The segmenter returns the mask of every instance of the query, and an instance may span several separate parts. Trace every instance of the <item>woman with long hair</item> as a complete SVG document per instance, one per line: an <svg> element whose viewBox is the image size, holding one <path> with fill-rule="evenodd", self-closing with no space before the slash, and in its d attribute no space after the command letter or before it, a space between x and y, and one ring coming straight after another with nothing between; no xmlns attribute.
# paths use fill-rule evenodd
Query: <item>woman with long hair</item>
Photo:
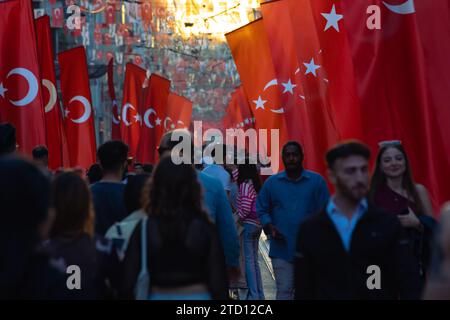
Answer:
<svg viewBox="0 0 450 320"><path fill-rule="evenodd" d="M430 258L432 233L434 228L435 222L433 218L432 205L426 189L423 185L418 184L414 182L408 157L400 141L391 141L389 142L381 143L376 162L374 173L372 177L370 193L370 200L377 206L397 215L400 222L407 232L412 241L414 253L417 259L423 281Z"/></svg>
<svg viewBox="0 0 450 320"><path fill-rule="evenodd" d="M261 188L261 182L256 164L240 164L238 167L238 182L239 190L237 200L237 212L240 220L242 221L244 229L243 236L246 278L248 287L248 300L265 300L259 262L259 241L262 231L262 227L256 213L256 203L257 195Z"/></svg>
<svg viewBox="0 0 450 320"><path fill-rule="evenodd" d="M226 299L228 294L225 261L224 255L215 228L202 204L202 190L197 178L197 174L193 166L185 164L175 165L168 155L162 158L155 170L143 193L143 207L148 216L145 232L143 230L143 221L138 224L130 240L127 252L123 262L123 270L121 290L121 295L125 298L132 299L136 298L135 288L142 268L146 268L150 276L150 283L147 294L148 299L159 300L189 300ZM147 258L146 266L141 266L144 254ZM146 233L147 240L142 241ZM145 245L147 249L141 252Z"/></svg>
<svg viewBox="0 0 450 320"><path fill-rule="evenodd" d="M117 261L111 242L98 236L94 236L94 210L88 185L79 175L73 172L67 172L58 176L53 182L51 208L54 213L54 223L50 233L50 238L46 245L46 247L55 259L62 261L66 266L75 265L79 267L82 272L80 290L72 290L74 299L104 299L114 297L111 285L115 281L118 268Z"/></svg>

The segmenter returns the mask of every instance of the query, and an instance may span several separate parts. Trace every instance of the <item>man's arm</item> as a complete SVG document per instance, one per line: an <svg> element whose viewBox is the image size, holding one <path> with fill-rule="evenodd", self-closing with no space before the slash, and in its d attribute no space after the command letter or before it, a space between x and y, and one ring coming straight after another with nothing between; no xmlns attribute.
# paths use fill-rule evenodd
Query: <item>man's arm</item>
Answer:
<svg viewBox="0 0 450 320"><path fill-rule="evenodd" d="M267 225L272 224L271 211L271 200L269 186L270 181L266 181L263 185L258 195L256 202L256 211L262 226L263 226L264 229Z"/></svg>
<svg viewBox="0 0 450 320"><path fill-rule="evenodd" d="M317 191L317 203L316 212L320 212L323 210L325 210L329 201L330 195L328 187L324 178L320 176L320 178Z"/></svg>

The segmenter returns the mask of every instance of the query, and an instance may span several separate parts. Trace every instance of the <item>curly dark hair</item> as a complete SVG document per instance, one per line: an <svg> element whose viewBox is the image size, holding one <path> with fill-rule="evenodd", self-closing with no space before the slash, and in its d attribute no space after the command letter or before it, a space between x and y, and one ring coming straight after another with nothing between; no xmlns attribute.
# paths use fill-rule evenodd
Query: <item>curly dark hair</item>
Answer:
<svg viewBox="0 0 450 320"><path fill-rule="evenodd" d="M143 207L150 217L154 217L159 225L162 239L168 241L183 241L187 226L192 219L200 219L211 222L208 214L203 206L203 198L202 189L198 179L196 171L192 165L184 164L174 164L169 155L162 158L155 169L152 177L147 184L143 193Z"/></svg>

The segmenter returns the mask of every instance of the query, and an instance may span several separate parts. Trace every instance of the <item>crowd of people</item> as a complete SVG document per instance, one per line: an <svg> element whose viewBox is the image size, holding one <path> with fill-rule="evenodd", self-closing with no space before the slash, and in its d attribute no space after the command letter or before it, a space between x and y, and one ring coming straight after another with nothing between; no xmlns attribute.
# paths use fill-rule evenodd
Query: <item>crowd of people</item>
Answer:
<svg viewBox="0 0 450 320"><path fill-rule="evenodd" d="M276 285L276 298L281 300L338 299L450 299L450 205L444 206L439 224L425 186L414 182L407 155L400 141L381 142L372 177L369 168L371 152L364 144L354 141L344 142L331 148L325 156L329 180L303 166L303 147L296 141L286 142L281 151L284 170L265 179L259 175L258 164L231 164L215 155L205 159L202 165L176 164L171 157L179 140L174 139L173 131L165 133L158 148L159 160L155 165L130 163L127 145L120 141L109 141L97 148L97 162L85 172L79 169L51 172L48 168L48 149L38 145L33 151L33 160L27 160L17 153L14 126L1 123L0 128L0 271L0 299L79 299L224 300L228 299L265 300L264 284L261 273L259 243L263 232L269 238L271 259ZM81 271L78 285L69 286L69 266L75 266ZM373 278L371 270L379 271L381 279ZM192 138L188 131L176 135Z"/></svg>

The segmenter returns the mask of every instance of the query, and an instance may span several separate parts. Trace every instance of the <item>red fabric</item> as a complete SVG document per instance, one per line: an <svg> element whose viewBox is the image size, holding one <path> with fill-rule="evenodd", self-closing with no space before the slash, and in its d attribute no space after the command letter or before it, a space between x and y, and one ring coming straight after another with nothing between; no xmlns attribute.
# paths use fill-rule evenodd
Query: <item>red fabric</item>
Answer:
<svg viewBox="0 0 450 320"><path fill-rule="evenodd" d="M148 87L146 88L143 101L140 108L143 122L137 155L140 162L156 163L158 158L157 153L157 147L164 132L164 125L167 109L167 104L170 88L170 81L162 77L155 74L152 74L150 78Z"/></svg>
<svg viewBox="0 0 450 320"><path fill-rule="evenodd" d="M146 70L143 69L131 63L127 63L126 68L123 93L122 108L120 126L121 139L129 146L129 155L132 157L136 157L141 129L143 114L140 114L139 107L143 91L143 85L146 78Z"/></svg>
<svg viewBox="0 0 450 320"><path fill-rule="evenodd" d="M245 95L244 89L240 85L232 94L231 99L227 108L225 122L223 122L224 126L224 129L233 128L231 129L238 128L246 130L246 129L253 128L253 115L250 109L247 98Z"/></svg>
<svg viewBox="0 0 450 320"><path fill-rule="evenodd" d="M165 131L169 131L178 128L190 128L193 104L191 101L186 98L171 92L168 97L167 104L166 118L165 128L164 126Z"/></svg>
<svg viewBox="0 0 450 320"><path fill-rule="evenodd" d="M253 114L256 119L255 129L280 129L280 139L280 149L286 140L286 133L284 117L280 112L281 102L277 86L270 85L276 79L276 75L270 50L269 43L264 25L263 19L259 19L244 26L230 33L226 34L226 38L229 45L240 76L241 81L250 105ZM268 155L271 153L270 136L270 131L268 131L268 141L259 141L263 146L267 145ZM257 109L257 101L259 101L259 105ZM279 154L280 150L274 151Z"/></svg>
<svg viewBox="0 0 450 320"><path fill-rule="evenodd" d="M56 77L53 62L54 60L50 29L50 18L46 15L36 20L37 47L42 80L41 84L45 115L47 146L49 153L49 168L53 170L62 167L67 167L69 164L69 158L62 115L56 87Z"/></svg>
<svg viewBox="0 0 450 320"><path fill-rule="evenodd" d="M16 127L17 142L20 151L30 155L33 148L37 145L46 145L46 139L43 103L41 93L39 67L33 16L32 15L31 1L12 0L5 2L0 2L0 28L1 32L0 43L0 118L5 122L9 122Z"/></svg>
<svg viewBox="0 0 450 320"><path fill-rule="evenodd" d="M77 47L58 54L58 59L61 71L61 75L60 79L63 104L65 108L65 122L66 134L69 148L70 162L70 167L81 167L86 169L96 162L96 145L94 125L94 110L92 103L86 58L85 47Z"/></svg>
<svg viewBox="0 0 450 320"><path fill-rule="evenodd" d="M112 140L121 140L120 127L120 119L121 119L120 115L119 108L116 98L114 83L114 58L111 58L108 64L108 85L109 93L112 103L111 116Z"/></svg>
<svg viewBox="0 0 450 320"><path fill-rule="evenodd" d="M448 49L445 39L433 35L431 39L421 39L420 35L429 35L436 31L439 35L445 36L442 25L437 26L434 22L429 26L425 24L423 14L427 14L426 21L445 21L449 26L448 7L442 2L438 3L443 12L421 5L417 6L416 11L427 10L419 13L399 14L388 9L381 0L371 1L342 1L343 12L352 50L359 95L362 102L362 120L366 139L373 151L377 151L377 143L382 140L398 139L402 141L409 156L415 180L425 185L430 192L435 205L441 204L450 197L450 186L449 155L444 140L445 128L448 124L437 118L436 110L444 110L437 114L445 117L448 93L435 93L442 88L444 79L430 76L441 74L437 69L448 70L450 65L448 58L441 50L441 45ZM368 16L364 13L369 4L378 4L381 9L382 28L376 32L367 29L365 23ZM421 16L422 22L419 29L417 15ZM389 1L393 4L400 4L395 1ZM426 43L431 47L424 47Z"/></svg>

